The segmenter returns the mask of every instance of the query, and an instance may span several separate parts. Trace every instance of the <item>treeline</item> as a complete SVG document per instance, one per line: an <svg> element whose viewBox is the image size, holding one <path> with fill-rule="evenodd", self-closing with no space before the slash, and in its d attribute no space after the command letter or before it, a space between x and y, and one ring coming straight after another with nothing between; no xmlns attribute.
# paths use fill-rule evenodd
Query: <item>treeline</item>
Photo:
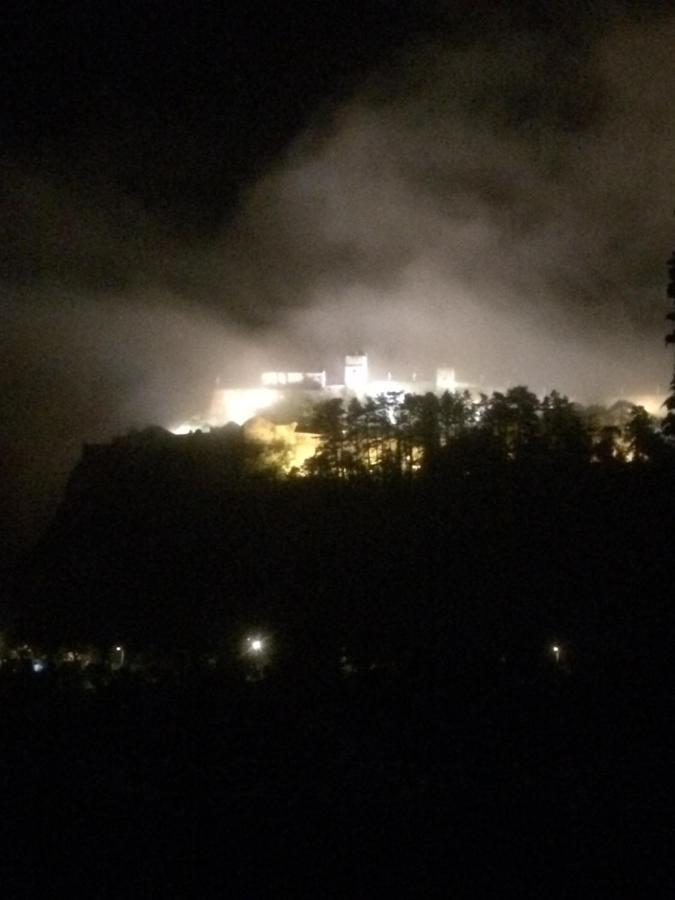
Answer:
<svg viewBox="0 0 675 900"><path fill-rule="evenodd" d="M392 392L360 400L354 397L345 405L342 399L329 399L316 404L308 427L321 436L316 454L303 466L303 475L342 478L365 476L385 477L451 471L460 475L510 464L547 465L569 468L595 463L613 466L625 463L662 463L675 459L675 446L662 430L659 421L642 407L621 400L609 408L600 406L582 407L555 391L540 399L524 386L514 386L504 393L482 394L475 400L469 392L418 395Z"/></svg>

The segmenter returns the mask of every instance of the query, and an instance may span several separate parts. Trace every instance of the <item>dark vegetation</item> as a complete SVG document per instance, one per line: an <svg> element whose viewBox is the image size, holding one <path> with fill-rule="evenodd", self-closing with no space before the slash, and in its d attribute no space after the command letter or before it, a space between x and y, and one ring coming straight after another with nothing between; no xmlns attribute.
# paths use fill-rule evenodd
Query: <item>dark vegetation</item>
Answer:
<svg viewBox="0 0 675 900"><path fill-rule="evenodd" d="M672 303L673 310L668 313L666 318L672 325L665 339L667 345L675 345L675 253L673 253L668 262L668 271L669 277L667 290L667 294ZM671 438L675 438L675 368L674 366L673 377L670 386L671 392L665 403L667 412L663 425L663 432Z"/></svg>
<svg viewBox="0 0 675 900"><path fill-rule="evenodd" d="M519 386L474 400L469 392L418 395L395 393L350 400L346 408L339 398L316 403L308 427L322 436L316 455L305 465L306 474L347 479L362 477L388 479L418 473L445 481L481 471L488 477L504 467L555 470L561 475L591 463L650 462L660 464L675 461L675 448L666 438L657 419L642 408L621 400L608 409L601 406L582 407L554 391L541 400L524 386Z"/></svg>

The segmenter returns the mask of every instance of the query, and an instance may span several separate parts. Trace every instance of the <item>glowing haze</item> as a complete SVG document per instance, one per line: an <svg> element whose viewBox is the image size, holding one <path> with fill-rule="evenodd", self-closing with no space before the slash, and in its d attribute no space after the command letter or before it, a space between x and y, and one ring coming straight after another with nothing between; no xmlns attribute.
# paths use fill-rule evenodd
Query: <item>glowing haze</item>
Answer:
<svg viewBox="0 0 675 900"><path fill-rule="evenodd" d="M675 20L650 26L624 26L598 40L583 61L558 59L552 81L550 56L524 37L497 48L473 47L458 53L433 45L414 48L389 72L375 76L359 97L335 114L328 128L304 135L283 162L254 188L240 219L268 262L258 281L263 294L276 278L291 287L283 317L284 332L301 348L315 348L320 361L361 345L389 368L451 363L461 376L489 384L526 383L537 389L557 387L583 399L602 399L621 393L665 389L670 359L658 350L664 328L664 262L672 239L673 173L675 169L675 121L667 112L675 68L670 51L675 40ZM590 104L595 111L592 119L582 121Z"/></svg>
<svg viewBox="0 0 675 900"><path fill-rule="evenodd" d="M324 369L337 378L345 352L367 351L375 377L451 365L461 381L481 382L488 388L523 382L538 392L556 387L586 401L665 392L672 360L662 347L666 307L664 265L673 243L675 136L671 86L675 81L675 17L651 16L638 21L622 17L574 42L558 35L547 42L514 30L457 46L439 38L417 39L372 71L347 100L327 106L240 195L235 213L221 229L185 234L107 178L105 146L87 146L68 173L28 160L4 159L2 212L14 228L2 251L2 391L9 471L4 501L30 520L30 504L61 482L84 440L103 440L132 426L181 421L207 406L217 377L221 386L258 383L261 370Z"/></svg>

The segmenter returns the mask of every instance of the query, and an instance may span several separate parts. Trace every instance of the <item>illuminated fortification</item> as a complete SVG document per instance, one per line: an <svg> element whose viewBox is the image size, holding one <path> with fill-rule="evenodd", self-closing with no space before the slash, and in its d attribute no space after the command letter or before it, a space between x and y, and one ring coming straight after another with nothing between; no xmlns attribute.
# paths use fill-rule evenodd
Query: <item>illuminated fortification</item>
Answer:
<svg viewBox="0 0 675 900"><path fill-rule="evenodd" d="M368 375L368 364L367 355L362 354L351 356L346 356L345 360L344 381L345 389L359 395L367 393L369 380Z"/></svg>
<svg viewBox="0 0 675 900"><path fill-rule="evenodd" d="M266 371L262 373L259 385L222 388L218 387L213 392L208 412L171 428L174 433L185 434L199 429L204 431L233 422L241 426L253 418L272 414L274 407L289 397L305 396L312 401L332 397L343 398L373 396L390 392L416 393L453 391L470 387L456 381L454 368L438 368L434 382L421 380L414 371L409 379L401 380L393 377L389 371L385 379L371 379L367 355L361 352L345 357L343 382L335 384L328 383L326 371Z"/></svg>

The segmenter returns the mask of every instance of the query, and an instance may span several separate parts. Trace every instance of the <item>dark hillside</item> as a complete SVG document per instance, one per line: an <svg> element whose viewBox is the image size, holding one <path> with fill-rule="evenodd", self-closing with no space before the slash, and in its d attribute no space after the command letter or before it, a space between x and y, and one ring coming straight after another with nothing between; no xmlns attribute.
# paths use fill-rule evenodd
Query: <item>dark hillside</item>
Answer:
<svg viewBox="0 0 675 900"><path fill-rule="evenodd" d="M23 585L26 623L41 627L49 640L123 641L136 646L153 643L189 650L205 645L222 649L234 626L262 621L292 643L303 633L336 646L370 647L391 658L426 653L430 641L453 653L501 656L516 649L536 654L547 639L563 635L587 653L613 648L628 659L638 635L655 637L672 595L673 470L647 465L602 466L593 463L572 473L552 467L504 467L463 477L444 475L384 480L279 479L241 459L237 435L219 445L152 433L86 451L71 479L68 494L54 524L36 552Z"/></svg>

